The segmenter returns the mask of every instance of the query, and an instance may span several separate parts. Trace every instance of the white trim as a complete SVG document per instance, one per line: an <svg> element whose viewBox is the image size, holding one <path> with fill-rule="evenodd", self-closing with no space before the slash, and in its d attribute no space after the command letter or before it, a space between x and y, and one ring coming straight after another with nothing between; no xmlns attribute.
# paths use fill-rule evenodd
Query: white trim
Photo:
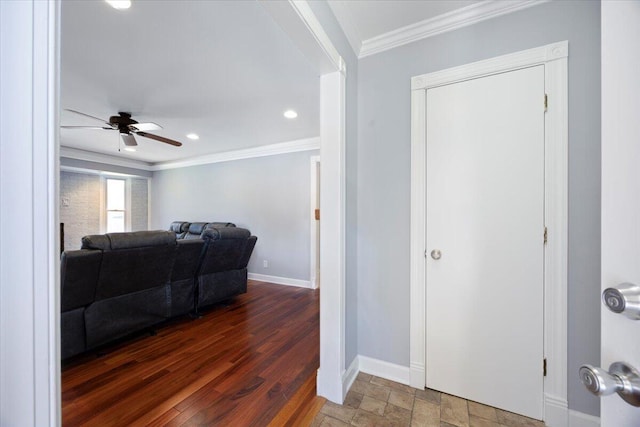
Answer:
<svg viewBox="0 0 640 427"><path fill-rule="evenodd" d="M0 183L0 347L0 424L5 425L60 425L60 411L59 288L59 256L58 121L59 2L32 1L0 2L0 84L2 91L0 102Z"/></svg>
<svg viewBox="0 0 640 427"><path fill-rule="evenodd" d="M551 427L600 427L600 418L570 409L569 411L567 401L563 399L558 399L545 393L544 407L545 419L545 425Z"/></svg>
<svg viewBox="0 0 640 427"><path fill-rule="evenodd" d="M248 273L248 279L282 285L313 289L310 281L276 276L273 276L255 273Z"/></svg>
<svg viewBox="0 0 640 427"><path fill-rule="evenodd" d="M545 251L545 278L544 353L548 363L548 374L544 380L545 402L555 402L556 407L566 407L567 395L567 254L568 224L567 220L568 192L568 76L567 69L568 41L549 45L412 78L411 155L411 185L410 302L410 348L411 386L423 389L425 382L425 218L425 170L426 166L425 137L426 117L424 112L427 88L534 65L545 64L545 90L549 97L549 105L545 120L545 223L549 231L549 239Z"/></svg>
<svg viewBox="0 0 640 427"><path fill-rule="evenodd" d="M480 76L484 76L550 62L568 57L568 42L564 41L539 47L504 55L451 68L427 74L412 77L411 82L411 90L425 89L466 80Z"/></svg>
<svg viewBox="0 0 640 427"><path fill-rule="evenodd" d="M320 156L311 156L310 159L310 239L310 280L312 289L318 288L318 275L319 266L317 265L318 253L318 226L317 221L315 218L315 208L319 209L318 196L318 169L320 161Z"/></svg>
<svg viewBox="0 0 640 427"><path fill-rule="evenodd" d="M569 410L569 427L600 427L601 423L601 419L598 417L586 414L573 410ZM550 426L554 425L549 424Z"/></svg>
<svg viewBox="0 0 640 427"><path fill-rule="evenodd" d="M384 361L360 355L358 355L359 365L359 371L402 384L406 385L410 385L410 371L408 367L391 363Z"/></svg>
<svg viewBox="0 0 640 427"><path fill-rule="evenodd" d="M557 427L568 427L568 403L566 399L557 398L546 393L544 395L544 418L546 426Z"/></svg>
<svg viewBox="0 0 640 427"><path fill-rule="evenodd" d="M545 249L544 330L544 347L548 373L544 380L545 395L554 397L560 401L568 401L567 392L568 291L567 287L568 273L568 68L567 63L568 43L564 41L564 46L558 47L557 51L561 51L566 55L559 58L555 57L545 62L545 92L549 97L548 109L545 118L545 224L548 229L548 241Z"/></svg>
<svg viewBox="0 0 640 427"><path fill-rule="evenodd" d="M152 164L136 160L117 157L102 153L88 151L75 148L60 146L60 157L105 164L137 169L147 171L151 171Z"/></svg>
<svg viewBox="0 0 640 427"><path fill-rule="evenodd" d="M344 399L342 379L345 368L345 209L346 202L345 165L345 75L337 71L321 76L320 116L321 138L321 164L320 185L322 220L322 226L320 230L321 274L322 282L320 304L320 367L317 378L317 393L336 403L342 403Z"/></svg>
<svg viewBox="0 0 640 427"><path fill-rule="evenodd" d="M125 180L125 231L130 232L132 231L132 183L131 178L126 177Z"/></svg>
<svg viewBox="0 0 640 427"><path fill-rule="evenodd" d="M151 180L152 178L148 176L135 174L119 173L107 171L86 168L82 168L73 166L60 166L59 170L65 172L82 174L93 175L100 175L118 177L122 178L124 177L128 177L140 179L144 179Z"/></svg>
<svg viewBox="0 0 640 427"><path fill-rule="evenodd" d="M69 147L60 147L60 157L99 163L136 169L147 171L155 171L172 169L230 161L291 153L320 149L320 137L312 137L303 139L284 142L237 150L228 151L199 156L194 158L174 161L151 163L130 159L126 159L102 153L92 152Z"/></svg>
<svg viewBox="0 0 640 427"><path fill-rule="evenodd" d="M346 66L343 59L334 46L310 7L307 1L293 0L289 0L289 2L298 15L300 19L307 27L309 32L314 36L317 43L322 49L324 52L325 56L331 60L333 64L333 68L343 73L346 71Z"/></svg>
<svg viewBox="0 0 640 427"><path fill-rule="evenodd" d="M343 59L334 46L306 0L288 0L282 1L258 0L262 6L289 36L292 41L308 59L313 67L321 74L327 74L335 71L346 72L346 67Z"/></svg>
<svg viewBox="0 0 640 427"><path fill-rule="evenodd" d="M357 355L343 375L342 380L343 394L345 397L351 387L357 376L360 371L359 366L359 358Z"/></svg>
<svg viewBox="0 0 640 427"><path fill-rule="evenodd" d="M147 179L147 230L151 230L151 208L152 204L151 197L152 197L151 192L152 181L151 179Z"/></svg>
<svg viewBox="0 0 640 427"><path fill-rule="evenodd" d="M550 0L524 0L520 1L506 0L491 0L477 3L425 20L373 37L362 42L358 57L362 58L443 33L475 24L479 22L541 4Z"/></svg>
<svg viewBox="0 0 640 427"><path fill-rule="evenodd" d="M411 95L411 175L410 228L411 232L410 247L410 386L421 389L425 387L425 375L426 371L425 360L426 356L425 327L425 305L426 301L425 286L426 274L424 258L426 246L426 226L425 217L426 195L426 135L426 90L412 90Z"/></svg>
<svg viewBox="0 0 640 427"><path fill-rule="evenodd" d="M210 154L184 160L173 161L156 163L150 166L150 170L154 171L172 169L209 164L260 157L277 155L305 151L316 150L320 149L320 137L309 138L279 143L243 149Z"/></svg>

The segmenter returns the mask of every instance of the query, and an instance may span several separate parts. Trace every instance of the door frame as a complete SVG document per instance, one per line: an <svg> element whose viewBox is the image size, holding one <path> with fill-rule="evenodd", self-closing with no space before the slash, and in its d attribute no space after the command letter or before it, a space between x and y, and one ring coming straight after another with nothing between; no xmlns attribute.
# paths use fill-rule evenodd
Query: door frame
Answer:
<svg viewBox="0 0 640 427"><path fill-rule="evenodd" d="M319 266L317 261L319 250L318 244L319 234L317 227L317 221L315 218L315 209L320 209L319 200L319 191L318 187L319 183L319 175L320 155L310 156L310 243L310 283L312 289L317 289L319 286L318 274Z"/></svg>
<svg viewBox="0 0 640 427"><path fill-rule="evenodd" d="M60 0L42 1L31 0L19 2L0 2L1 37L0 62L0 80L13 82L1 99L0 116L4 125L1 130L0 146L5 159L0 170L0 181L14 184L0 186L0 199L12 201L0 206L0 277L0 319L0 404L2 422L19 425L61 425L60 349L59 254L59 97ZM341 403L346 393L344 332L345 328L345 165L346 65L306 1L271 2L262 0L263 7L280 9L273 17L281 25L320 71L321 111L320 123L322 163L322 207L325 218L321 251L327 254L322 264L322 276L327 278L320 304L320 369L318 373L318 394Z"/></svg>
<svg viewBox="0 0 640 427"><path fill-rule="evenodd" d="M548 106L545 118L545 225L549 231L544 256L544 337L543 350L547 365L547 375L543 380L544 406L544 420L551 425L566 425L568 409L567 394L567 252L568 228L568 41L555 43L427 74L411 77L411 174L410 311L410 385L417 388L424 388L426 383L426 327L425 323L426 295L426 107L427 89L439 86L537 65L545 65L545 92L548 96Z"/></svg>

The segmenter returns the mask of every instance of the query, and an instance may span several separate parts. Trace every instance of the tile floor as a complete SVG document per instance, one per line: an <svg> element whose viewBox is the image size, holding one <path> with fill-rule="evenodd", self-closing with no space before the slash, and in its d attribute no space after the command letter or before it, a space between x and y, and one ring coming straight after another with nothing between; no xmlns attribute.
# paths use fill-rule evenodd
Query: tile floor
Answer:
<svg viewBox="0 0 640 427"><path fill-rule="evenodd" d="M343 405L338 405L328 402L323 406L311 426L318 427L357 426L378 427L407 426L446 427L544 427L542 422L449 395L432 390L417 390L407 386L360 372L347 396Z"/></svg>

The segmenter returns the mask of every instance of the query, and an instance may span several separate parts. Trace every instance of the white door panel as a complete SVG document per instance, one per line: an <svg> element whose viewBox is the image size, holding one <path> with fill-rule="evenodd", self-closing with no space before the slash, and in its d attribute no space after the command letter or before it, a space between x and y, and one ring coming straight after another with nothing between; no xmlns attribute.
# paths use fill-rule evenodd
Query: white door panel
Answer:
<svg viewBox="0 0 640 427"><path fill-rule="evenodd" d="M426 353L426 378L428 387L539 419L542 419L543 303L544 155L544 66L537 66L427 90L427 179L426 210L427 214ZM428 253L436 249L441 251L441 258L435 261Z"/></svg>
<svg viewBox="0 0 640 427"><path fill-rule="evenodd" d="M640 286L640 86L638 71L640 62L640 1L620 2L602 2L602 289L630 281ZM640 321L635 321L610 311L602 304L601 309L601 367L608 368L612 362L622 361L640 369ZM636 427L640 425L640 408L630 406L617 395L601 397L601 426L606 427Z"/></svg>

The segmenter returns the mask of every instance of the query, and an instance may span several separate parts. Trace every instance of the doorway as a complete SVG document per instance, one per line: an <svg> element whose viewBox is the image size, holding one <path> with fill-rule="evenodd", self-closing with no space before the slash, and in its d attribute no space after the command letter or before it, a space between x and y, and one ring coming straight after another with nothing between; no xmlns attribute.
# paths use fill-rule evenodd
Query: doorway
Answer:
<svg viewBox="0 0 640 427"><path fill-rule="evenodd" d="M5 125L0 140L4 161L0 174L5 185L0 189L0 199L12 201L3 205L2 249L0 259L2 274L0 312L12 321L1 323L2 350L0 406L4 422L22 425L52 425L58 423L60 410L59 296L58 178L59 174L58 101L60 2L0 2L3 40L11 40L0 49L2 69L2 82L13 82L2 98L2 120ZM343 61L319 25L308 25L302 30L310 42L305 48L321 71L321 89L324 95L324 120L321 124L321 139L323 158L323 205L325 221L323 231L336 238L324 240L323 277L335 280L325 280L321 305L321 364L319 392L329 395L336 401L344 397L340 375L344 370L344 202L345 86L346 70ZM316 19L310 10L304 9L298 14L291 14L290 8L303 7L284 2L272 6L285 8L281 14L292 34L302 20L306 23ZM29 222L28 230L14 225ZM18 293L11 283L22 283ZM23 143L15 145L16 134ZM16 329L15 324L31 326ZM326 37L316 37L319 31Z"/></svg>

